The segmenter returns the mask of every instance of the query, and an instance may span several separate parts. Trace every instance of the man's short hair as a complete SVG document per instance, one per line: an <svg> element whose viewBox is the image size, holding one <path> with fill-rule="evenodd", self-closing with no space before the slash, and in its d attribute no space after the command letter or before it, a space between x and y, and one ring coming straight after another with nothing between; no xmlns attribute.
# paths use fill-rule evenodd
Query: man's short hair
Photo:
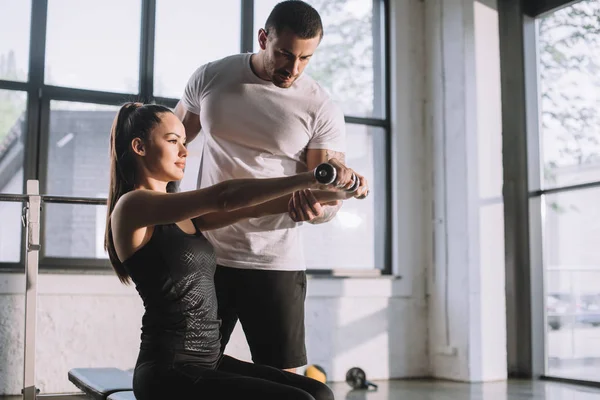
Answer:
<svg viewBox="0 0 600 400"><path fill-rule="evenodd" d="M302 39L311 39L318 36L321 40L323 36L323 28L321 19L319 14L313 7L301 0L288 0L278 3L272 10L265 24L265 29L268 34L274 31L276 35L281 33L286 28L290 30L297 36Z"/></svg>

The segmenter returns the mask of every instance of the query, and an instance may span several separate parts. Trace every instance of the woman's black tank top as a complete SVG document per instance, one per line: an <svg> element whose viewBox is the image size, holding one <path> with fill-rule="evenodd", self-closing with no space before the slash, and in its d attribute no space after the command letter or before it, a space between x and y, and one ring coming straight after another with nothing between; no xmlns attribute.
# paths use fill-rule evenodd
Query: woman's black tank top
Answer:
<svg viewBox="0 0 600 400"><path fill-rule="evenodd" d="M215 367L220 354L220 321L217 315L217 302L213 279L216 266L216 260L213 247L200 232L194 235L185 233L176 224L156 225L151 239L123 264L135 284L144 304L145 312L142 321L141 349L158 351L163 354L176 354L189 357L208 367Z"/></svg>

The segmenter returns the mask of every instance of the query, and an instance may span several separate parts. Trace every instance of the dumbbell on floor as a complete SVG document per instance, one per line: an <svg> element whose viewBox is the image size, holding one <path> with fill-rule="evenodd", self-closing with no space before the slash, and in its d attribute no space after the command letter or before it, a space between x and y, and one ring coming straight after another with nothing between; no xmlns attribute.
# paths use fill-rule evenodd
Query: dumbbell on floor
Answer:
<svg viewBox="0 0 600 400"><path fill-rule="evenodd" d="M363 389L368 389L372 387L377 390L378 386L375 383L371 382L366 379L366 373L362 369L357 367L354 367L347 371L346 377L346 381L352 388L356 390Z"/></svg>

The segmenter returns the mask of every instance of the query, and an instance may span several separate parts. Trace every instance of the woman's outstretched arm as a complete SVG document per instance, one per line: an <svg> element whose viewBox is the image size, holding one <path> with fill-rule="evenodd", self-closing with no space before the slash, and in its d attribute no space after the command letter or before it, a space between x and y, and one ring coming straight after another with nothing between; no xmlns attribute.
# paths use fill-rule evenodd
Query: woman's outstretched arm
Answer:
<svg viewBox="0 0 600 400"><path fill-rule="evenodd" d="M267 202L233 211L227 212L215 212L206 214L193 219L194 224L199 231L206 231L221 228L232 224L244 219L263 217L263 216L287 213L289 203L292 193ZM338 201L347 199L348 195L344 192L338 191L321 191L314 191L315 199L322 205L334 204Z"/></svg>
<svg viewBox="0 0 600 400"><path fill-rule="evenodd" d="M119 199L112 214L113 222L115 218L129 230L150 226L177 222L202 216L211 213L233 212L244 208L251 207L273 200L292 193L297 190L322 187L315 178L313 171L288 177L259 179L236 179L227 181L202 189L178 193L164 193L148 190L137 190L127 193ZM329 162L335 167L337 174L337 181L339 185L350 186L352 182L352 171L335 160Z"/></svg>

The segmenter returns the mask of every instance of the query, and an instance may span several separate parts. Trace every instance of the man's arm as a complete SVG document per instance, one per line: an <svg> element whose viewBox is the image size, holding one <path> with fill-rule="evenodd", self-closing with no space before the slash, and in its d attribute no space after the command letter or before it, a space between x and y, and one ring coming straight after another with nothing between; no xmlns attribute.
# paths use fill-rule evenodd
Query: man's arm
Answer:
<svg viewBox="0 0 600 400"><path fill-rule="evenodd" d="M334 158L335 158L345 165L345 153L324 149L307 149L306 154L306 159L308 170L312 170L322 163ZM315 207L311 207L313 215L305 215L302 219L312 224L319 224L331 221L342 206L343 201L339 201L334 205L321 206ZM301 212L299 209L301 206L300 202L302 193L297 191L292 198L296 212ZM310 199L308 199L307 203L311 203Z"/></svg>
<svg viewBox="0 0 600 400"><path fill-rule="evenodd" d="M199 115L189 111L182 105L181 101L179 101L175 108L175 114L180 120L183 124L186 132L186 138L187 143L189 143L196 138L201 129L201 125Z"/></svg>

